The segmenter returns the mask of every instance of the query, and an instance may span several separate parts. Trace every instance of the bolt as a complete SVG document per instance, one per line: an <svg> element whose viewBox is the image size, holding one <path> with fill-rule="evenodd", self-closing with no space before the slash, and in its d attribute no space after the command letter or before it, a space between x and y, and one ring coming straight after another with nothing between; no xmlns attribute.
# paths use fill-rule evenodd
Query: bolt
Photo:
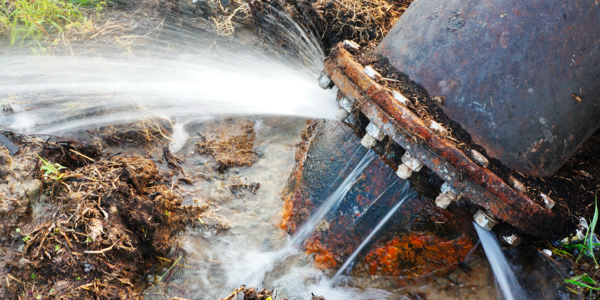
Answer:
<svg viewBox="0 0 600 300"><path fill-rule="evenodd" d="M343 108L341 108L336 112L335 116L338 120L342 122L346 120L348 118L349 114L350 113Z"/></svg>
<svg viewBox="0 0 600 300"><path fill-rule="evenodd" d="M397 172L396 171L397 176L404 180L406 180L411 176L413 171L407 166L404 164L400 164L402 165L399 165Z"/></svg>
<svg viewBox="0 0 600 300"><path fill-rule="evenodd" d="M321 73L318 78L319 86L323 89L331 89L334 85L333 81L325 74L323 73Z"/></svg>
<svg viewBox="0 0 600 300"><path fill-rule="evenodd" d="M376 145L377 140L374 137L367 133L368 134L365 134L361 141L361 144L365 147L369 149Z"/></svg>
<svg viewBox="0 0 600 300"><path fill-rule="evenodd" d="M440 124L432 120L430 120L429 123L430 123L429 127L435 132L442 137L444 137L448 136L448 130L445 128Z"/></svg>
<svg viewBox="0 0 600 300"><path fill-rule="evenodd" d="M367 125L366 130L368 134L369 134L379 141L382 141L385 136L385 133L378 127L373 123L371 122Z"/></svg>
<svg viewBox="0 0 600 300"><path fill-rule="evenodd" d="M345 97L344 97L340 99L339 104L339 105L349 113L353 112L352 111L352 102Z"/></svg>
<svg viewBox="0 0 600 300"><path fill-rule="evenodd" d="M342 46L343 44L343 47L349 50L360 50L360 45L353 41L348 40L344 40Z"/></svg>
<svg viewBox="0 0 600 300"><path fill-rule="evenodd" d="M403 163L404 164L409 167L412 171L417 172L419 172L423 166L423 165L419 160L415 158L414 158L407 150L402 157L401 159Z"/></svg>
<svg viewBox="0 0 600 300"><path fill-rule="evenodd" d="M550 211L556 203L547 195L543 193L540 193L540 195L542 198L546 206Z"/></svg>
<svg viewBox="0 0 600 300"><path fill-rule="evenodd" d="M370 66L368 66L364 68L364 73L371 78L375 80L380 80L382 79L382 75L376 71Z"/></svg>
<svg viewBox="0 0 600 300"><path fill-rule="evenodd" d="M410 100L405 96L399 92L395 90L391 92L393 93L392 94L393 98L400 102L404 105L406 105L410 103Z"/></svg>
<svg viewBox="0 0 600 300"><path fill-rule="evenodd" d="M476 214L474 215L474 219L477 224L483 228L489 231L490 230L495 226L497 222L491 217L486 214L482 211L478 210Z"/></svg>
<svg viewBox="0 0 600 300"><path fill-rule="evenodd" d="M436 198L435 202L437 206L443 209L446 209L450 203L457 200L457 196L458 194L451 185L446 182L442 185L441 190L441 192Z"/></svg>
<svg viewBox="0 0 600 300"><path fill-rule="evenodd" d="M475 161L480 165L485 168L487 168L489 164L489 162L486 157L482 155L482 154L475 150L471 150L472 155Z"/></svg>
<svg viewBox="0 0 600 300"><path fill-rule="evenodd" d="M515 189L516 190L519 192L524 193L528 190L527 189L524 184L511 175L509 178L509 181Z"/></svg>

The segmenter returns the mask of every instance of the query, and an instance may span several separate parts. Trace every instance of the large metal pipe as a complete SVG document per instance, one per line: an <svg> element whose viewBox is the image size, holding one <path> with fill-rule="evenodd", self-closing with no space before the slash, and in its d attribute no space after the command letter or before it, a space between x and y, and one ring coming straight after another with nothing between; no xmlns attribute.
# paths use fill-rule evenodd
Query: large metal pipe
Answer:
<svg viewBox="0 0 600 300"><path fill-rule="evenodd" d="M525 174L544 177L552 175L568 160L585 140L600 128L600 15L600 7L597 1L540 0L525 1L515 0L500 1L485 0L415 0L394 26L379 46L379 50L399 70L424 87L431 96L446 96L444 112L470 133L474 142L484 147L488 155L498 159L510 168Z"/></svg>

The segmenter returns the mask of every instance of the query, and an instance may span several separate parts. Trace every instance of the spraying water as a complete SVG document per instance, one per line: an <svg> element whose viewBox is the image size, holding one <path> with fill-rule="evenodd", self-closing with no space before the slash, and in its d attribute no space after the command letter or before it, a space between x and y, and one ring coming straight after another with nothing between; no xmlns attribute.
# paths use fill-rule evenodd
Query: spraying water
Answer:
<svg viewBox="0 0 600 300"><path fill-rule="evenodd" d="M493 233L484 229L478 225L474 223L476 229L485 252L499 286L506 300L524 300L528 299L524 291L517 280L509 264L501 250L499 243Z"/></svg>
<svg viewBox="0 0 600 300"><path fill-rule="evenodd" d="M330 211L335 210L344 197L350 189L356 179L364 170L376 157L375 153L370 149L365 156L361 160L356 167L335 191L335 192L328 197L310 217L296 232L292 238L290 243L296 247L301 247L314 230L317 225Z"/></svg>
<svg viewBox="0 0 600 300"><path fill-rule="evenodd" d="M392 208L378 223L376 226L370 233L362 242L359 246L348 258L342 266L336 273L332 279L333 283L345 271L358 255L362 250L371 240L375 235L387 222L396 212L402 205L406 200L414 198L417 194L408 181L405 181L402 187L402 192L403 196Z"/></svg>

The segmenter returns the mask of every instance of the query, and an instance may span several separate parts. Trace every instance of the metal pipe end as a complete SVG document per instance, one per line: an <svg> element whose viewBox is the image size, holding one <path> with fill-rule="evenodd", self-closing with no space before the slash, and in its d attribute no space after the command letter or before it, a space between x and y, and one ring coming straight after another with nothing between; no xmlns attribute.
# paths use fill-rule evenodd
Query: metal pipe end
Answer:
<svg viewBox="0 0 600 300"><path fill-rule="evenodd" d="M323 89L330 89L334 86L334 82L324 73L321 73L318 78L319 86Z"/></svg>
<svg viewBox="0 0 600 300"><path fill-rule="evenodd" d="M489 231L490 230L497 224L497 221L482 211L478 210L474 217L475 222L481 227Z"/></svg>
<svg viewBox="0 0 600 300"><path fill-rule="evenodd" d="M477 151L475 150L471 150L471 153L475 161L481 166L485 168L487 168L489 164L489 162L487 158Z"/></svg>
<svg viewBox="0 0 600 300"><path fill-rule="evenodd" d="M409 167L412 171L417 172L419 172L423 166L423 165L419 160L415 158L414 158L407 150L402 157L401 159L403 163L404 164Z"/></svg>
<svg viewBox="0 0 600 300"><path fill-rule="evenodd" d="M449 133L447 129L445 128L440 124L432 120L430 120L429 123L429 128L431 129L439 135L444 138L448 136Z"/></svg>
<svg viewBox="0 0 600 300"><path fill-rule="evenodd" d="M371 121L367 126L365 131L379 141L382 141L385 136L385 133L378 127L373 123Z"/></svg>
<svg viewBox="0 0 600 300"><path fill-rule="evenodd" d="M540 195L542 198L546 207L550 210L554 207L555 203L552 198L551 198L547 195L543 193L540 193Z"/></svg>
<svg viewBox="0 0 600 300"><path fill-rule="evenodd" d="M342 45L343 45L344 48L348 50L356 50L356 51L360 50L360 45L357 43L353 41L349 40L344 40Z"/></svg>
<svg viewBox="0 0 600 300"><path fill-rule="evenodd" d="M367 133L367 134L364 135L361 141L361 144L365 147L369 149L370 149L375 145L377 141L374 137Z"/></svg>
<svg viewBox="0 0 600 300"><path fill-rule="evenodd" d="M393 92L392 90L392 96L393 98L401 103L406 106L407 105L411 103L409 99L401 93L398 91L394 90Z"/></svg>
<svg viewBox="0 0 600 300"><path fill-rule="evenodd" d="M396 173L398 177L404 180L406 180L411 176L413 172L409 167L404 164L400 164Z"/></svg>
<svg viewBox="0 0 600 300"><path fill-rule="evenodd" d="M516 190L519 192L523 193L527 192L527 189L525 185L514 177L514 176L510 175L509 180L510 183L514 188Z"/></svg>
<svg viewBox="0 0 600 300"><path fill-rule="evenodd" d="M364 68L364 73L371 78L375 80L380 80L382 79L382 75L378 72L374 70L371 66L368 66Z"/></svg>

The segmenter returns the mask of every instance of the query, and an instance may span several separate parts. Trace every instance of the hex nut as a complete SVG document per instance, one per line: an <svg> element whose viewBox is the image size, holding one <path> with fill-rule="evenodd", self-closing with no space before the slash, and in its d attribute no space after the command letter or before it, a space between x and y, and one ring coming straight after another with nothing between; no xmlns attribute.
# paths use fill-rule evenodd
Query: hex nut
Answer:
<svg viewBox="0 0 600 300"><path fill-rule="evenodd" d="M385 136L385 133L378 127L373 123L371 122L367 125L366 130L368 134L369 134L379 141L382 141Z"/></svg>
<svg viewBox="0 0 600 300"><path fill-rule="evenodd" d="M474 217L475 222L481 227L489 231L490 230L495 226L497 222L491 217L486 214L482 211L478 210Z"/></svg>
<svg viewBox="0 0 600 300"><path fill-rule="evenodd" d="M419 172L423 166L423 165L419 160L415 158L414 158L407 150L402 157L401 159L403 163L415 172Z"/></svg>
<svg viewBox="0 0 600 300"><path fill-rule="evenodd" d="M344 121L347 119L350 113L346 110L344 108L340 108L336 113L335 116L338 120L343 122Z"/></svg>
<svg viewBox="0 0 600 300"><path fill-rule="evenodd" d="M334 85L333 81L325 74L323 73L321 73L318 78L319 86L323 89L331 89Z"/></svg>
<svg viewBox="0 0 600 300"><path fill-rule="evenodd" d="M367 133L367 134L364 135L361 141L361 144L365 147L369 149L370 149L375 145L377 141L374 137Z"/></svg>
<svg viewBox="0 0 600 300"><path fill-rule="evenodd" d="M352 102L345 97L344 97L340 99L339 104L339 105L349 113L353 112L352 111Z"/></svg>
<svg viewBox="0 0 600 300"><path fill-rule="evenodd" d="M413 172L409 167L404 164L400 164L402 165L399 165L397 172L396 171L397 176L404 180L406 180L411 176Z"/></svg>

